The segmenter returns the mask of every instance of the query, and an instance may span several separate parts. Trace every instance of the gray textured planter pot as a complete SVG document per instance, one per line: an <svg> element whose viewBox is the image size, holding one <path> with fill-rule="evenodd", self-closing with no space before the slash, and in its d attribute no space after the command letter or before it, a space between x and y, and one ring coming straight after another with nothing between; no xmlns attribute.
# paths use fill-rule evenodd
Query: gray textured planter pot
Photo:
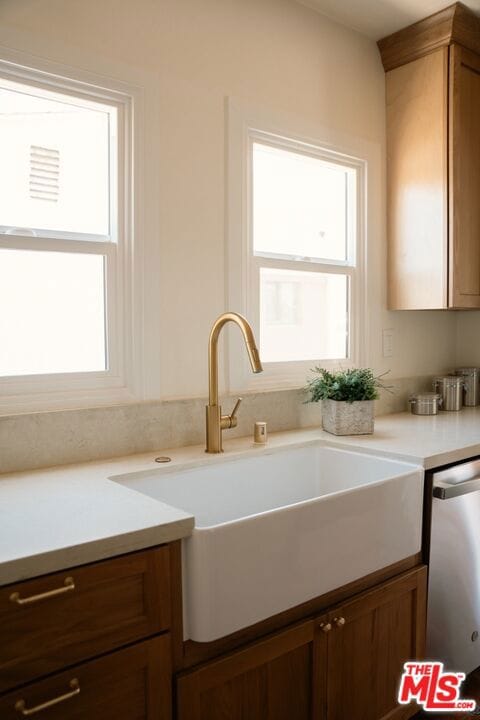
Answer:
<svg viewBox="0 0 480 720"><path fill-rule="evenodd" d="M322 421L323 429L328 432L335 435L357 435L372 434L374 430L374 400L348 402L344 401L338 401L337 400L322 400Z"/></svg>

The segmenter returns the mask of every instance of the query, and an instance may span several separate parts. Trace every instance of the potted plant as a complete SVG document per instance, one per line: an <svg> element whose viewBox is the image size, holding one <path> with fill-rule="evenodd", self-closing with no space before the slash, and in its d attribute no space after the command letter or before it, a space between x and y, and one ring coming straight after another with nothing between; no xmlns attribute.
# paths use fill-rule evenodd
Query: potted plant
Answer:
<svg viewBox="0 0 480 720"><path fill-rule="evenodd" d="M376 377L371 369L365 368L344 370L332 372L316 366L312 371L315 376L308 381L305 389L309 396L307 402L322 402L322 424L325 431L337 435L348 435L371 434L374 430L374 400L378 398L380 389L388 389L381 381L381 377Z"/></svg>

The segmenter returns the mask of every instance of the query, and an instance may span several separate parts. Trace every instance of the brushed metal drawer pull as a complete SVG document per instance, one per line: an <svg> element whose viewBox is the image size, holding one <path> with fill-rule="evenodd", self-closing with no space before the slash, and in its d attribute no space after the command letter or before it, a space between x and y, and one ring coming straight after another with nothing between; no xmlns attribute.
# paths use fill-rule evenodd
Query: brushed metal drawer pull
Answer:
<svg viewBox="0 0 480 720"><path fill-rule="evenodd" d="M65 578L63 586L59 588L25 598L21 598L19 592L15 592L10 595L10 601L22 606L32 604L42 600L57 596L75 590L75 584L73 578L69 576Z"/></svg>
<svg viewBox="0 0 480 720"><path fill-rule="evenodd" d="M69 683L71 691L55 698L35 706L31 708L27 708L24 700L22 699L17 701L15 705L15 710L25 716L30 716L68 700L80 694L80 688L78 678L73 678Z"/></svg>

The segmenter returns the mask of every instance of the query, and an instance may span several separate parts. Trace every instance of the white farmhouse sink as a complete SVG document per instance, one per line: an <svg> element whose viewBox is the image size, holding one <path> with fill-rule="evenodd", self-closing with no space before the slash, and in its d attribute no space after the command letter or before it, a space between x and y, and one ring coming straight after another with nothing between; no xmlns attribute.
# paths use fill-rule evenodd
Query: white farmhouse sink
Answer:
<svg viewBox="0 0 480 720"><path fill-rule="evenodd" d="M421 547L423 471L415 466L369 455L323 447L316 444L304 447L280 450L211 464L186 470L172 471L159 470L147 475L117 477L112 479L160 501L192 513L196 517L193 535L183 541L184 585L184 638L202 642L212 641L341 586L418 552Z"/></svg>

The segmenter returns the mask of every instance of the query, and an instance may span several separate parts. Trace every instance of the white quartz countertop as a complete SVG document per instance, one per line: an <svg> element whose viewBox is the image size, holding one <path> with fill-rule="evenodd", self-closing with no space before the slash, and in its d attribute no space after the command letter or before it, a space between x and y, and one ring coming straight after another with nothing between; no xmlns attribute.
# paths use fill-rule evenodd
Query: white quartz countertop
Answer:
<svg viewBox="0 0 480 720"><path fill-rule="evenodd" d="M116 460L96 462L19 473L0 475L0 585L6 584L176 540L190 534L194 524L193 516L143 495L107 479L117 474L160 466L154 462L155 453Z"/></svg>
<svg viewBox="0 0 480 720"><path fill-rule="evenodd" d="M480 407L434 416L416 416L404 413L377 418L373 436L336 437L314 428L271 434L266 447L253 446L251 437L229 440L226 432L224 444L225 453L221 455L205 455L203 446L176 448L109 460L9 474L0 475L0 585L6 584L186 537L193 529L194 519L191 515L134 491L109 479L116 476L140 472L169 472L183 468L221 462L227 459L252 453L267 453L286 446L299 446L320 441L329 445L395 458L421 465L427 469L480 455ZM173 461L163 466L154 462L157 455L169 455Z"/></svg>
<svg viewBox="0 0 480 720"><path fill-rule="evenodd" d="M431 469L439 466L464 460L480 454L480 407L464 408L458 412L441 412L435 416L418 416L407 412L382 416L375 420L375 430L374 435L350 437L336 437L321 431L319 436L328 444L375 454L380 454L421 465L426 469Z"/></svg>

